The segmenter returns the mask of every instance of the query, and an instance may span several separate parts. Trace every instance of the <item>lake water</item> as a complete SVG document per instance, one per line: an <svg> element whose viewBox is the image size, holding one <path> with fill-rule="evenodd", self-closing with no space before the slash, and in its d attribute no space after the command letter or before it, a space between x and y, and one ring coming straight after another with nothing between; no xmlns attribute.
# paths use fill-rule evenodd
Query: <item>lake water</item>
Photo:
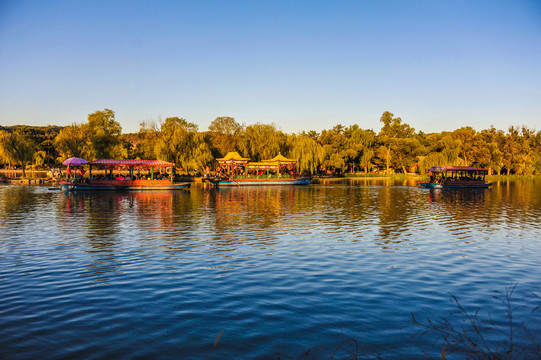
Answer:
<svg viewBox="0 0 541 360"><path fill-rule="evenodd" d="M388 181L337 181L303 187L281 187L204 189L199 187L177 192L75 193L51 191L46 187L0 186L0 358L13 359L144 359L297 359L310 349L307 358L329 359L336 348L341 349L335 358L343 358L358 345L357 354L388 359L438 357L442 343L435 334L413 336L421 329L411 323L412 312L418 320L460 317L448 294L454 294L468 311L480 308L480 317L505 324L505 308L491 295L518 283L513 299L515 320L532 329L540 325L531 312L541 301L530 293L541 289L541 181L497 182L490 190L462 191L431 191Z"/></svg>

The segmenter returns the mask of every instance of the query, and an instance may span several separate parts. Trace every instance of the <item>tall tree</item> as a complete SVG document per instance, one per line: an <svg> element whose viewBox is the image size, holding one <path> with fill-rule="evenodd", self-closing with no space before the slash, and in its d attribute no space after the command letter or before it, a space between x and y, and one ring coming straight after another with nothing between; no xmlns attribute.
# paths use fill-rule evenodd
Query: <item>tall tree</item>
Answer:
<svg viewBox="0 0 541 360"><path fill-rule="evenodd" d="M28 135L23 132L13 131L15 132L0 131L0 152L5 160L13 164L21 166L24 178L26 175L26 166L32 162L35 153L37 149L37 145Z"/></svg>
<svg viewBox="0 0 541 360"><path fill-rule="evenodd" d="M166 119L157 135L156 152L160 159L173 162L182 169L188 172L195 170L200 171L212 161L212 155L210 147L207 140L203 135L198 133L198 126L182 118L176 117L171 117Z"/></svg>
<svg viewBox="0 0 541 360"><path fill-rule="evenodd" d="M71 157L79 157L83 158L89 156L89 148L87 135L84 127L75 123L69 126L64 127L54 139L54 145L59 153L61 160Z"/></svg>
<svg viewBox="0 0 541 360"><path fill-rule="evenodd" d="M297 162L297 171L312 174L316 174L322 161L322 147L310 136L306 134L301 134L294 139L290 157L294 158Z"/></svg>
<svg viewBox="0 0 541 360"><path fill-rule="evenodd" d="M372 148L376 139L376 135L373 130L367 130L360 128L356 123L345 130L344 134L347 139L347 148L350 150L350 154L355 156L350 158L349 164L351 167L353 173L353 168L358 165L364 168L365 173L367 172L374 154L374 152Z"/></svg>
<svg viewBox="0 0 541 360"><path fill-rule="evenodd" d="M102 111L97 111L88 115L88 124L85 125L85 130L90 143L91 152L91 156L96 159L101 158L119 158L126 157L126 151L122 145L121 136L122 127L115 119L115 112L109 109L105 109Z"/></svg>
<svg viewBox="0 0 541 360"><path fill-rule="evenodd" d="M140 123L140 129L138 133L138 139L135 148L134 153L134 157L140 159L154 159L159 157L156 144L159 139L159 134L160 130L158 125L156 121L144 121Z"/></svg>
<svg viewBox="0 0 541 360"><path fill-rule="evenodd" d="M236 122L234 118L230 117L218 117L212 121L208 128L210 132L210 140L213 146L217 151L217 156L223 157L229 152L234 151L238 151L238 146L243 129L242 125Z"/></svg>
<svg viewBox="0 0 541 360"><path fill-rule="evenodd" d="M328 130L323 130L320 135L318 140L322 147L322 161L321 166L326 172L341 173L347 170L348 166L357 155L356 151L348 148L348 140L345 134L345 129L343 125L339 124Z"/></svg>
<svg viewBox="0 0 541 360"><path fill-rule="evenodd" d="M394 153L400 139L404 139L409 138L413 135L415 130L405 123L403 123L400 117L394 118L392 113L385 111L381 116L380 120L383 124L378 137L381 142L383 147L380 152L383 152L386 166L386 173L389 173L389 171Z"/></svg>
<svg viewBox="0 0 541 360"><path fill-rule="evenodd" d="M472 127L468 126L469 127L463 127L456 130L451 133L451 136L456 140L460 142L460 153L462 161L462 166L467 166L471 165L472 161L471 157L473 148L474 138L476 135L476 131Z"/></svg>
<svg viewBox="0 0 541 360"><path fill-rule="evenodd" d="M286 153L286 136L279 130L277 128L275 124L264 124L258 123L246 127L239 145L239 150L246 156L254 161L258 161L271 158L277 155L283 151Z"/></svg>

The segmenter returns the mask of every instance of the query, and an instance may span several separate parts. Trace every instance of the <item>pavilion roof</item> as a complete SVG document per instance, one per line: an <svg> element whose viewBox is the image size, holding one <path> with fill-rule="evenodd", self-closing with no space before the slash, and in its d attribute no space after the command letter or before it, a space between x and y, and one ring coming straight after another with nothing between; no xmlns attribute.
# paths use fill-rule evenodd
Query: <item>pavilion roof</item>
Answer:
<svg viewBox="0 0 541 360"><path fill-rule="evenodd" d="M286 162L293 163L297 161L293 159L291 159L285 158L283 155L280 154L271 159L265 160L261 160L264 162Z"/></svg>
<svg viewBox="0 0 541 360"><path fill-rule="evenodd" d="M244 158L237 152L228 152L224 158L219 158L215 160L222 162L231 161L241 161L245 162L251 160L248 158Z"/></svg>

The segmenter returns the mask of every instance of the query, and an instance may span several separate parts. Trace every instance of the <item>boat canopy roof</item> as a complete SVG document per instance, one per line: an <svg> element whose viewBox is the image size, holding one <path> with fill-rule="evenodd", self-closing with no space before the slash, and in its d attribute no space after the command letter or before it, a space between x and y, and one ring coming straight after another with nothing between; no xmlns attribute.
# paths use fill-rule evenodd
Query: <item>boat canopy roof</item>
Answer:
<svg viewBox="0 0 541 360"><path fill-rule="evenodd" d="M433 172L454 171L479 172L488 172L488 170L484 168L475 167L461 166L434 166L429 169L429 171Z"/></svg>
<svg viewBox="0 0 541 360"><path fill-rule="evenodd" d="M263 160L261 161L266 163L270 162L274 162L287 163L294 163L297 161L293 159L288 159L283 156L283 155L280 154L269 160Z"/></svg>
<svg viewBox="0 0 541 360"><path fill-rule="evenodd" d="M244 158L237 152L229 152L224 158L220 158L216 159L217 161L222 162L233 161L237 161L246 162L250 160L249 158Z"/></svg>
<svg viewBox="0 0 541 360"><path fill-rule="evenodd" d="M131 166L152 167L174 167L175 165L174 163L157 160L145 160L123 159L98 159L100 160L89 161L88 164L91 165L114 166Z"/></svg>

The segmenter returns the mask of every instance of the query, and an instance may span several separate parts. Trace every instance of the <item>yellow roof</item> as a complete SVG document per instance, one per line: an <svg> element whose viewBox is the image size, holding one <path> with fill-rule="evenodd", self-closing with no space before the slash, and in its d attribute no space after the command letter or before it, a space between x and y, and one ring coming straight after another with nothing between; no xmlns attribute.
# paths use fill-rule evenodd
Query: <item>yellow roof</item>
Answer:
<svg viewBox="0 0 541 360"><path fill-rule="evenodd" d="M280 154L269 160L261 160L264 162L291 162L293 163L297 161L293 159L288 159L283 156L283 155Z"/></svg>
<svg viewBox="0 0 541 360"><path fill-rule="evenodd" d="M247 161L251 159L247 158L244 158L239 155L238 152L230 152L223 158L219 158L215 160L220 161L224 161L222 162L229 161Z"/></svg>

